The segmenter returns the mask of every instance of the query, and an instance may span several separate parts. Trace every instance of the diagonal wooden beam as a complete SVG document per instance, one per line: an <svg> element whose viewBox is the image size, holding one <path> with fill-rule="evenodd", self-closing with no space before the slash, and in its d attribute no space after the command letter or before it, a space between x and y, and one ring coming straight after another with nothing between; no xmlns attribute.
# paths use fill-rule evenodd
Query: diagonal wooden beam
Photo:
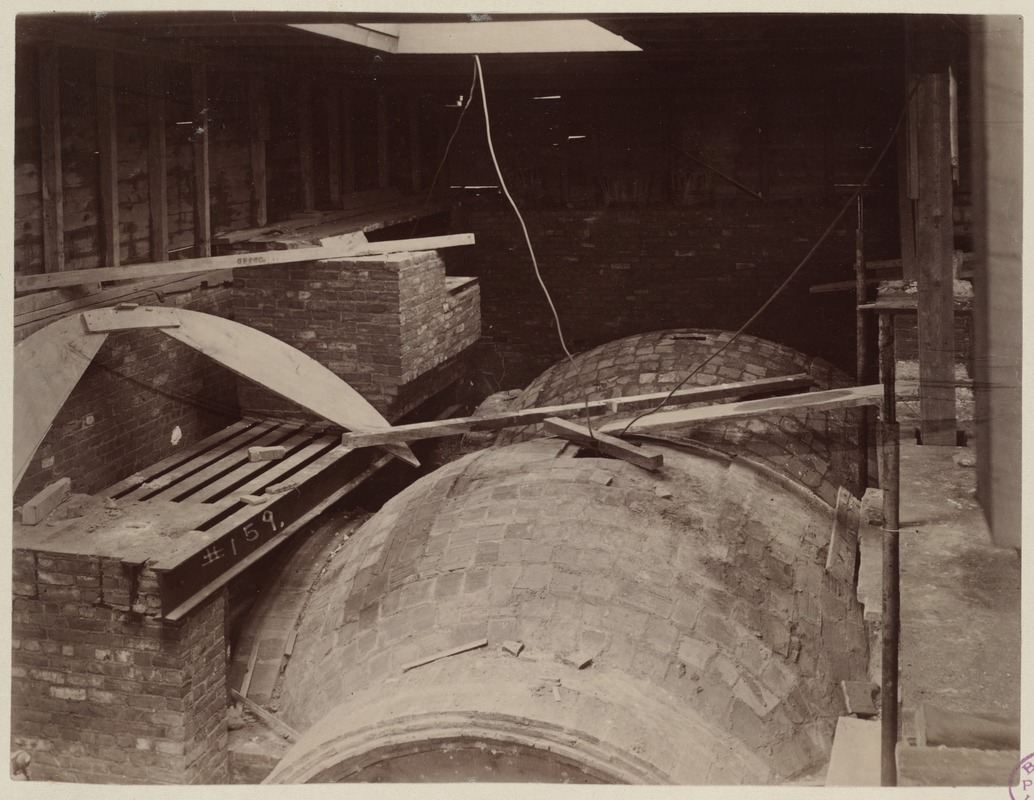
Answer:
<svg viewBox="0 0 1034 800"><path fill-rule="evenodd" d="M657 404L669 396L668 391L619 398L603 399L480 416L472 416L399 425L383 431L360 431L344 433L342 443L356 448L395 442L401 442L444 437L478 431L496 430L540 423L551 417L577 417L584 414L588 407L589 413L615 412L647 408ZM803 374L679 390L671 395L670 404L680 405L764 394L793 392L809 388L815 384L812 376Z"/></svg>
<svg viewBox="0 0 1034 800"><path fill-rule="evenodd" d="M543 421L543 426L548 432L579 444L593 447L605 454L628 462L652 472L663 466L663 455L645 450L638 446L597 430L591 431L587 428L559 418L550 418Z"/></svg>
<svg viewBox="0 0 1034 800"><path fill-rule="evenodd" d="M668 425L685 426L750 418L759 416L780 415L817 411L826 411L867 406L880 406L883 399L883 384L873 384L769 399L752 400L713 406L659 412L646 416L635 422L632 431ZM620 420L601 425L601 431L607 433L623 430L629 422ZM914 383L904 382L898 384L899 393L916 390Z"/></svg>

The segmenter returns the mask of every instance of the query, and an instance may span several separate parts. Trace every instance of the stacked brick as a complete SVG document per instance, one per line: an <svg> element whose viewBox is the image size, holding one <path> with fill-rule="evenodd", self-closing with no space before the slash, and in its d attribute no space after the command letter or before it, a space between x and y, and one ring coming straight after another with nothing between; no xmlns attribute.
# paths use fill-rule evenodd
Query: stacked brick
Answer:
<svg viewBox="0 0 1034 800"><path fill-rule="evenodd" d="M582 401L587 396L592 399L670 391L732 336L728 331L682 329L654 332L617 340L575 357L574 362L562 360L531 383L514 404L515 409ZM837 488L844 485L859 495L856 458L857 411L834 411L759 418L698 427L683 431L668 428L663 435L673 439L687 438L766 464L795 479L831 505L835 505ZM841 388L850 384L846 376L824 361L754 336L743 335L694 375L685 386L703 386L804 373L814 377L817 389ZM498 441L502 445L538 434L540 426L502 431Z"/></svg>
<svg viewBox="0 0 1034 800"><path fill-rule="evenodd" d="M235 284L235 319L290 344L320 362L352 386L389 419L396 419L430 396L406 390L427 374L447 368L480 337L478 284L472 282L453 295L447 287L444 266L437 252L431 251L373 258L312 262L251 269L238 274ZM301 409L255 385L241 381L239 392L241 408L249 413L273 416L307 416Z"/></svg>
<svg viewBox="0 0 1034 800"><path fill-rule="evenodd" d="M536 209L526 215L542 274L555 302L569 347L576 353L624 336L667 327L711 327L735 330L756 311L808 251L837 210L836 206L785 201L742 201L703 206L665 204L580 208ZM520 228L505 202L466 205L454 212L454 224L477 233L477 246L450 253L450 269L480 279L485 329L481 355L497 381L505 374L505 385L492 385L493 390L521 387L562 357L551 314L533 273ZM851 293L810 294L809 285L852 277L854 235L849 219L841 222L805 271L761 317L750 332L817 355L847 370L854 364L854 330L842 321L854 317Z"/></svg>
<svg viewBox="0 0 1034 800"><path fill-rule="evenodd" d="M605 747L650 766L649 772L612 774L610 779L686 783L760 783L792 778L824 765L840 704L838 681L864 675L866 660L861 615L851 590L823 570L833 510L791 481L737 460L686 454L666 447L664 475L648 473L622 461L572 457L561 441L536 440L469 455L425 477L387 503L334 557L314 588L284 678L279 708L290 725L339 734L322 753L369 752L391 759L393 750L376 750L378 742L431 740L448 726L498 728L510 736L555 737L570 754ZM403 673L406 663L484 637L489 646ZM559 697L536 690L544 676L556 676ZM519 659L500 650L508 639L524 642ZM297 748L295 766L317 760L316 752ZM277 770L298 779L285 762ZM592 666L576 668L588 656Z"/></svg>
<svg viewBox="0 0 1034 800"><path fill-rule="evenodd" d="M28 499L45 486L63 477L71 477L73 492L94 493L173 453L172 432L178 426L182 435L181 446L190 445L240 417L235 398L236 376L209 358L156 330L137 330L112 333L64 405L31 462L14 498L16 503ZM166 296L164 303L225 317L230 312L231 289L219 287L192 290L186 294ZM20 340L34 329L17 329L16 338Z"/></svg>
<svg viewBox="0 0 1034 800"><path fill-rule="evenodd" d="M116 559L15 550L12 643L12 746L30 752L34 779L105 783L214 783L226 781L226 657L224 637L225 598L219 594L176 624L159 619L158 581L152 570L130 568Z"/></svg>

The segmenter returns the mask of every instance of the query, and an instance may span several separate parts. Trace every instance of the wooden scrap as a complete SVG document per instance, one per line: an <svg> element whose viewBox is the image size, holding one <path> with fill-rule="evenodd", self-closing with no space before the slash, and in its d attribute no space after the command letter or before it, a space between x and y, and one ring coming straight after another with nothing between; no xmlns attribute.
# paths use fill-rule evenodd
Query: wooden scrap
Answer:
<svg viewBox="0 0 1034 800"><path fill-rule="evenodd" d="M879 711L879 707L876 703L876 698L879 691L879 686L873 683L861 681L841 681L841 688L848 713L860 718L868 718L876 716Z"/></svg>
<svg viewBox="0 0 1034 800"><path fill-rule="evenodd" d="M258 462L281 460L286 456L287 450L283 445L277 446L257 446L249 447L248 452L248 460L253 463Z"/></svg>
<svg viewBox="0 0 1034 800"><path fill-rule="evenodd" d="M472 650L487 646L488 642L487 638L483 638L472 642L437 652L431 655L417 659L401 666L401 672L405 673L410 670L433 662L448 657Z"/></svg>
<svg viewBox="0 0 1034 800"><path fill-rule="evenodd" d="M520 655L524 648L524 644L519 641L504 641L501 645L502 650L516 657Z"/></svg>
<svg viewBox="0 0 1034 800"><path fill-rule="evenodd" d="M234 689L230 688L230 694L281 737L293 742L299 741L299 733L258 704L242 695Z"/></svg>
<svg viewBox="0 0 1034 800"><path fill-rule="evenodd" d="M271 497L251 494L247 494L238 496L238 500L249 505L258 505L263 504L269 501Z"/></svg>
<svg viewBox="0 0 1034 800"><path fill-rule="evenodd" d="M857 534L859 523L861 503L846 488L840 487L838 491L825 568L827 573L842 583L849 584L854 580L857 552Z"/></svg>
<svg viewBox="0 0 1034 800"><path fill-rule="evenodd" d="M22 506L22 523L26 525L36 525L48 516L71 492L71 478L65 477L47 486L39 492Z"/></svg>
<svg viewBox="0 0 1034 800"><path fill-rule="evenodd" d="M265 487L264 492L267 495L271 495L282 494L297 488L295 481L286 481L276 484Z"/></svg>
<svg viewBox="0 0 1034 800"><path fill-rule="evenodd" d="M561 662L565 664L579 670L585 669L592 664L594 658L594 654L589 654L582 652L561 656Z"/></svg>
<svg viewBox="0 0 1034 800"><path fill-rule="evenodd" d="M604 454L624 460L649 471L655 471L663 465L663 454L643 450L638 446L601 432L589 429L565 420L554 418L549 418L543 421L544 428L549 432L579 444L597 447Z"/></svg>
<svg viewBox="0 0 1034 800"><path fill-rule="evenodd" d="M555 702L561 702L562 700L560 691L560 687L557 685L552 686L552 691L554 698Z"/></svg>

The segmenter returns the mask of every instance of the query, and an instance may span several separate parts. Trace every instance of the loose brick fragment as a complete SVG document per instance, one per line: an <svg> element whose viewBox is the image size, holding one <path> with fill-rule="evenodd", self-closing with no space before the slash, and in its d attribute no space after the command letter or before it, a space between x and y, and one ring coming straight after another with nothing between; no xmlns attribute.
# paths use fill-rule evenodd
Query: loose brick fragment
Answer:
<svg viewBox="0 0 1034 800"><path fill-rule="evenodd" d="M283 446L271 446L267 447L259 446L249 448L248 452L249 458L249 462L257 462L281 460L286 456L286 448Z"/></svg>
<svg viewBox="0 0 1034 800"><path fill-rule="evenodd" d="M524 648L524 643L517 641L504 641L501 646L502 650L514 656L519 656Z"/></svg>

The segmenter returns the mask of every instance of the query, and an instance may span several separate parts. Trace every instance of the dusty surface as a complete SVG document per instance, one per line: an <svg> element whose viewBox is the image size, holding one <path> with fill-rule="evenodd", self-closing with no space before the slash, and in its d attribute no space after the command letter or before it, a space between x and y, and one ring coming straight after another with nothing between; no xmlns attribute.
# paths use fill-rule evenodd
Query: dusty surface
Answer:
<svg viewBox="0 0 1034 800"><path fill-rule="evenodd" d="M946 447L919 447L906 439L901 448L901 667L903 703L906 715L925 700L947 708L971 713L1018 717L1020 696L1020 557L1015 549L995 547L974 496L975 469L960 466L954 457L971 449Z"/></svg>

